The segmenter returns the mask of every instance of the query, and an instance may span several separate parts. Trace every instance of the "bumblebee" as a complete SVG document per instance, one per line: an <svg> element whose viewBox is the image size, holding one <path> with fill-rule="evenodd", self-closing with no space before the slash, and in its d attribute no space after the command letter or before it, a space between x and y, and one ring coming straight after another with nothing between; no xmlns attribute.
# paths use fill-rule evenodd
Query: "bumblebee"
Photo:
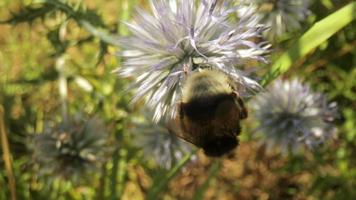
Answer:
<svg viewBox="0 0 356 200"><path fill-rule="evenodd" d="M247 118L247 110L238 92L233 88L234 84L228 76L221 72L209 69L191 74L187 79L183 87L182 94L182 99L178 106L178 116L176 121L180 129L178 136L202 149L207 156L218 157L235 149L238 145L238 141L237 137L241 131L240 124L240 120Z"/></svg>

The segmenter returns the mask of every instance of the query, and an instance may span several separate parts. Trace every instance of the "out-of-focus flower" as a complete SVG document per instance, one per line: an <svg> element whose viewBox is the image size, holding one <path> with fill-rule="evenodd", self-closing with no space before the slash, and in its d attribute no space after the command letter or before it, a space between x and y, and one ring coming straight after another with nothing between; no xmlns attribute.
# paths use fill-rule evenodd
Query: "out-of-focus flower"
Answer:
<svg viewBox="0 0 356 200"><path fill-rule="evenodd" d="M139 148L143 149L144 155L146 159L151 159L153 158L158 165L167 169L171 168L175 163L180 160L187 154L191 152L191 148L189 144L183 141L176 136L170 126L160 120L160 123L153 123L149 120L145 122L136 122L135 127L132 131L135 138L135 145Z"/></svg>
<svg viewBox="0 0 356 200"><path fill-rule="evenodd" d="M243 2L248 2L254 4L257 8L256 10L258 15L261 19L261 22L270 28L267 31L267 37L272 40L288 32L292 32L297 30L301 28L301 22L304 21L309 11L308 8L310 4L310 0L248 0Z"/></svg>
<svg viewBox="0 0 356 200"><path fill-rule="evenodd" d="M325 96L321 93L313 92L309 86L303 84L297 79L290 81L285 81L277 80L273 82L269 88L268 92L262 93L255 98L251 103L254 111L253 114L259 124L257 132L263 135L264 140L268 147L276 146L280 146L283 152L290 150L295 151L300 149L304 145L311 149L330 138L337 132L332 122L338 117L336 102L328 104Z"/></svg>
<svg viewBox="0 0 356 200"><path fill-rule="evenodd" d="M109 147L106 145L108 136L102 121L95 117L88 120L84 120L78 116L66 123L62 123L52 128L48 128L41 134L35 137L34 142L34 154L33 154L35 163L38 164L39 173L43 175L49 175L52 177L59 177L75 181L83 179L84 175L90 171L95 170L99 167L101 163L105 161L106 154L109 153Z"/></svg>
<svg viewBox="0 0 356 200"><path fill-rule="evenodd" d="M133 102L146 98L146 103L154 112L154 121L158 122L163 116L173 117L176 113L176 104L180 99L182 85L191 72L201 68L209 67L223 72L230 76L238 84L240 89L249 92L261 89L259 84L245 75L239 68L247 61L265 61L264 56L268 51L269 45L264 42L256 42L255 38L259 37L264 28L258 21L252 8L239 11L242 6L234 5L232 0L202 0L198 2L194 0L149 0L152 14L138 8L133 23L126 23L133 35L120 40L122 51L118 54L124 59L123 66L117 71L121 77L135 77L132 87L138 89L133 98ZM241 17L237 17L237 13L242 13Z"/></svg>

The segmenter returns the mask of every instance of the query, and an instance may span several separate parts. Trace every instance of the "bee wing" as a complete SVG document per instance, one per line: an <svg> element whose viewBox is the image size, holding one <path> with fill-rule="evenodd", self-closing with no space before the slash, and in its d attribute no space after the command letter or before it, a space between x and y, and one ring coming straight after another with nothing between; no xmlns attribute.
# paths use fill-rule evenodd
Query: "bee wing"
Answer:
<svg viewBox="0 0 356 200"><path fill-rule="evenodd" d="M197 146L197 141L192 136L188 134L184 131L182 130L181 125L181 121L178 116L176 119L172 119L168 124L169 130L173 133L178 137L192 144Z"/></svg>

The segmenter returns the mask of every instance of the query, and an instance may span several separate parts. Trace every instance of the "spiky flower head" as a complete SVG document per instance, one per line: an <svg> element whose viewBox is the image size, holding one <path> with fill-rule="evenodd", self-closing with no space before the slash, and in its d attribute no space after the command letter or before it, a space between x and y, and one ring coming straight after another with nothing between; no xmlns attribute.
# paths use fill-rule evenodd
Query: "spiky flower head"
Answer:
<svg viewBox="0 0 356 200"><path fill-rule="evenodd" d="M107 145L107 134L103 122L95 117L88 120L81 118L79 115L65 123L61 123L51 128L46 128L44 132L34 138L34 160L38 167L41 175L49 175L52 177L58 177L74 181L77 181L83 179L83 175L94 170L98 169L99 165L104 161L109 149Z"/></svg>
<svg viewBox="0 0 356 200"><path fill-rule="evenodd" d="M337 118L337 107L335 102L328 105L325 95L312 91L308 85L302 83L297 79L290 81L275 80L270 86L268 92L262 93L255 98L251 103L254 111L253 114L259 124L257 132L261 134L268 147L279 146L284 153L290 150L293 152L299 150L303 145L312 149L328 139L335 134L336 130L332 122Z"/></svg>
<svg viewBox="0 0 356 200"><path fill-rule="evenodd" d="M268 38L272 40L286 33L295 31L301 28L301 22L305 20L307 15L309 11L308 8L310 4L310 0L248 0L247 2L254 4L256 7L257 13L260 18L262 23L267 25L269 28L267 31Z"/></svg>
<svg viewBox="0 0 356 200"><path fill-rule="evenodd" d="M259 89L258 83L246 76L242 71L241 66L247 61L265 61L263 56L268 50L268 45L263 42L254 42L259 40L252 40L259 37L264 28L258 21L252 9L244 9L244 13L240 18L236 16L241 7L233 4L233 0L150 0L151 13L138 9L132 23L126 23L132 35L120 40L122 50L119 55L124 59L123 65L118 71L120 76L136 78L132 86L137 89L133 101L145 99L148 106L155 111L154 118L156 122L164 116L174 117L176 109L175 105L180 99L182 85L191 72L201 68L207 67L222 71L233 79L240 88L247 91L254 91Z"/></svg>
<svg viewBox="0 0 356 200"><path fill-rule="evenodd" d="M190 145L175 136L173 129L169 124L163 122L162 120L158 123L153 123L149 120L145 118L145 121L135 122L135 127L132 131L135 138L135 146L142 149L144 153L145 159L149 160L153 158L155 160L156 164L164 168L169 169L191 151Z"/></svg>

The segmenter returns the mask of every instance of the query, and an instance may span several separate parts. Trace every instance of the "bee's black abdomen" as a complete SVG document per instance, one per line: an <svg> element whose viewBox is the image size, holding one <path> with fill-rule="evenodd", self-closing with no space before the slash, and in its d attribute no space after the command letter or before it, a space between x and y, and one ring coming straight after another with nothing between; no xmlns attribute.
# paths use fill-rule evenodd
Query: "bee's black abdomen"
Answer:
<svg viewBox="0 0 356 200"><path fill-rule="evenodd" d="M194 120L198 120L198 121L202 120L206 120L213 119L215 116L216 109L217 107L221 102L226 100L233 101L233 97L229 94L221 94L213 96L204 98L198 98L182 104L182 111L189 117Z"/></svg>
<svg viewBox="0 0 356 200"><path fill-rule="evenodd" d="M207 156L218 157L230 152L238 146L238 141L237 137L241 131L239 123L240 119L240 106L237 101L238 96L233 93L222 93L220 94L216 94L211 96L199 97L190 100L190 101L181 103L179 112L182 131L190 138L190 142L203 149Z"/></svg>
<svg viewBox="0 0 356 200"><path fill-rule="evenodd" d="M226 153L230 152L238 146L238 140L236 137L224 136L225 137L220 137L214 138L206 143L203 147L204 153L208 156L215 157L219 157Z"/></svg>

